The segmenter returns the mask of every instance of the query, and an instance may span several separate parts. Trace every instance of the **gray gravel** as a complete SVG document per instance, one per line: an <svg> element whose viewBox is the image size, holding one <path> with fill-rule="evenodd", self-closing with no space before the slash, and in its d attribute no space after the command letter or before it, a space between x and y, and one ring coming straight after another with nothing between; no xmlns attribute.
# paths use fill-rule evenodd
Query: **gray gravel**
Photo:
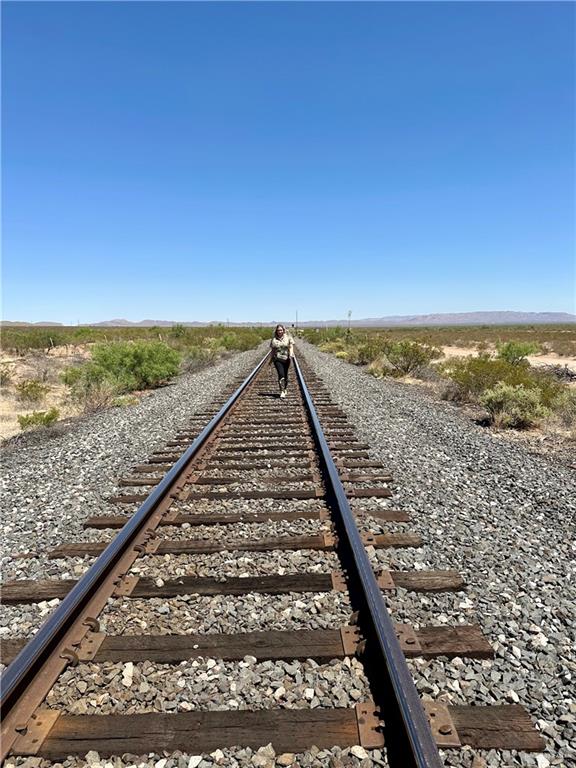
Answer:
<svg viewBox="0 0 576 768"><path fill-rule="evenodd" d="M576 700L573 693L576 674L576 603L574 543L576 512L576 474L565 466L557 465L473 423L453 405L439 401L425 389L389 380L377 380L361 370L302 342L301 351L347 414L359 437L372 445L372 454L396 475L395 494L389 505L413 513L409 530L421 533L426 544L420 549L373 553L373 559L396 567L455 568L463 574L469 586L466 592L453 595L425 595L397 594L388 599L394 617L422 624L478 620L498 654L494 662L452 662L437 660L413 664L419 690L444 691L449 700L470 703L520 703L527 708L548 742L543 756L491 751L482 755L489 766L576 766ZM470 765L468 753L447 752L448 765Z"/></svg>
<svg viewBox="0 0 576 768"><path fill-rule="evenodd" d="M347 594L338 592L322 593L304 593L274 595L251 593L240 596L217 595L212 597L208 596L189 595L166 599L111 599L100 618L103 630L111 634L138 634L145 630L149 634L241 632L275 630L317 629L338 628L349 621L351 609Z"/></svg>
<svg viewBox="0 0 576 768"><path fill-rule="evenodd" d="M11 553L31 550L57 544L65 540L77 540L83 520L91 514L114 514L114 507L105 499L118 491L116 484L120 477L128 475L131 467L144 460L155 450L163 448L179 429L186 427L188 419L195 413L208 407L237 376L247 372L261 357L263 348L242 353L195 374L181 376L171 385L153 392L136 406L109 409L78 421L60 436L4 449L2 457L2 503L3 555L9 563Z"/></svg>
<svg viewBox="0 0 576 768"><path fill-rule="evenodd" d="M190 539L225 543L230 540L248 540L252 541L262 538L284 538L289 539L296 536L309 536L316 535L329 529L329 524L318 520L298 519L293 521L281 520L252 523L238 523L223 525L205 525L191 526L185 523L178 526L163 526L159 535L170 540Z"/></svg>
<svg viewBox="0 0 576 768"><path fill-rule="evenodd" d="M268 552L246 552L239 557L226 552L207 555L180 555L148 556L139 558L134 564L130 573L145 577L176 578L182 576L219 577L245 577L252 576L301 573L330 573L340 566L336 553L311 550L297 550L291 551L276 550Z"/></svg>
<svg viewBox="0 0 576 768"><path fill-rule="evenodd" d="M358 746L343 750L337 747L330 750L321 750L315 747L304 753L289 753L277 754L270 744L255 750L248 748L237 748L217 750L209 754L193 754L176 752L168 757L158 754L151 754L144 759L140 756L131 755L110 759L99 756L97 752L89 752L85 759L69 758L62 763L54 763L36 758L11 758L5 762L5 768L13 768L20 766L27 768L103 768L211 768L216 765L225 768L276 768L276 766L294 766L294 768L371 768L388 765L381 750L364 750ZM485 768L477 764L472 768ZM468 761L467 768L473 765Z"/></svg>
<svg viewBox="0 0 576 768"><path fill-rule="evenodd" d="M302 709L322 707L351 707L369 697L369 689L362 665L355 659L334 660L326 664L319 664L311 659L303 661L258 661L255 657L247 655L241 662L226 662L209 657L190 660L174 665L145 662L81 664L64 672L46 700L47 705L70 714L101 714L155 712L181 712L197 710L211 710Z"/></svg>

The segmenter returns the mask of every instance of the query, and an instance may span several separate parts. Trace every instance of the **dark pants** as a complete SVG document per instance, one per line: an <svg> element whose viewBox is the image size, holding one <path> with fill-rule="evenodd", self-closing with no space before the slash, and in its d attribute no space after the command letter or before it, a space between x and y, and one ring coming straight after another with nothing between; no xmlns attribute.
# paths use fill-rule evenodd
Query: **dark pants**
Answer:
<svg viewBox="0 0 576 768"><path fill-rule="evenodd" d="M276 359L273 361L277 372L279 382L283 377L284 381L284 386L287 387L288 381L288 372L290 364L290 359L284 360L280 360Z"/></svg>

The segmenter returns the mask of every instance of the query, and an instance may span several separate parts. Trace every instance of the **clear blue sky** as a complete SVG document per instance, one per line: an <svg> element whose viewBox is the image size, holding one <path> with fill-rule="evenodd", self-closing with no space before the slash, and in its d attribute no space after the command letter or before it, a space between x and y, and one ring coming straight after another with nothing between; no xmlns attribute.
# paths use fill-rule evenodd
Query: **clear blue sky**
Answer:
<svg viewBox="0 0 576 768"><path fill-rule="evenodd" d="M569 3L331 3L3 2L3 247L4 318L34 321L88 322L114 318L192 320L273 320L342 318L350 308L354 317L499 309L574 312L574 33L575 7Z"/></svg>

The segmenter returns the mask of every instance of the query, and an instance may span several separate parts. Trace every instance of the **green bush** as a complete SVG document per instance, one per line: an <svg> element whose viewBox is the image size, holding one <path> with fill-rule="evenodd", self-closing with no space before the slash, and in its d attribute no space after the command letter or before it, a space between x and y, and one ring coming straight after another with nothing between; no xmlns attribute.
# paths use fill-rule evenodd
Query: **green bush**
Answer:
<svg viewBox="0 0 576 768"><path fill-rule="evenodd" d="M530 342L508 341L507 342L497 344L498 358L502 359L514 365L522 364L528 362L524 359L529 355L532 355L540 351L539 345Z"/></svg>
<svg viewBox="0 0 576 768"><path fill-rule="evenodd" d="M101 368L91 361L80 366L73 367L65 370L62 375L62 380L70 389L70 399L78 405L85 412L92 412L108 406L120 392L120 385Z"/></svg>
<svg viewBox="0 0 576 768"><path fill-rule="evenodd" d="M117 383L120 391L127 391L152 388L156 386L177 374L180 363L180 354L163 342L120 342L113 343L96 345L92 352L92 364L101 370L105 376Z"/></svg>
<svg viewBox="0 0 576 768"><path fill-rule="evenodd" d="M8 386L11 382L13 378L13 373L11 369L6 365L4 364L0 366L0 386Z"/></svg>
<svg viewBox="0 0 576 768"><path fill-rule="evenodd" d="M80 404L84 411L92 411L108 406L118 395L139 389L153 388L177 373L180 365L180 354L162 342L119 342L96 345L92 352L92 360L82 365L67 369L62 376L63 382L70 387L72 400Z"/></svg>
<svg viewBox="0 0 576 768"><path fill-rule="evenodd" d="M492 422L497 427L522 429L537 425L541 420L549 414L549 410L543 405L540 399L540 392L536 389L526 388L523 384L511 385L500 382L493 387L487 390L480 396L480 403L489 411Z"/></svg>
<svg viewBox="0 0 576 768"><path fill-rule="evenodd" d="M398 377L402 375L399 370L391 367L386 357L381 356L369 363L366 369L368 373L377 378L390 377Z"/></svg>
<svg viewBox="0 0 576 768"><path fill-rule="evenodd" d="M355 348L356 352L356 358L354 362L360 365L368 365L382 356L385 343L382 339L376 337L368 341L359 343Z"/></svg>
<svg viewBox="0 0 576 768"><path fill-rule="evenodd" d="M18 416L18 420L21 430L23 430L40 427L47 427L52 425L59 417L59 412L56 408L52 408L48 411L34 412L32 413Z"/></svg>
<svg viewBox="0 0 576 768"><path fill-rule="evenodd" d="M552 409L563 426L568 427L572 427L576 422L576 390L566 388L552 401Z"/></svg>
<svg viewBox="0 0 576 768"><path fill-rule="evenodd" d="M344 339L339 338L330 340L324 342L319 345L319 349L324 352L334 354L338 352L344 351L346 347L346 343Z"/></svg>
<svg viewBox="0 0 576 768"><path fill-rule="evenodd" d="M35 403L41 402L45 397L49 388L39 380L35 379L29 379L18 383L15 387L18 399L22 401L22 402Z"/></svg>
<svg viewBox="0 0 576 768"><path fill-rule="evenodd" d="M450 399L462 402L478 400L482 393L489 389L493 389L498 383L504 383L515 387L521 385L528 389L535 389L539 391L539 397L541 402L545 407L550 408L554 399L564 390L565 386L546 373L537 370L529 366L514 364L500 358L495 359L485 355L476 357L454 358L441 363L438 367L439 372L453 381L456 387L450 389Z"/></svg>
<svg viewBox="0 0 576 768"><path fill-rule="evenodd" d="M442 356L442 352L438 348L417 342L405 339L397 342L389 341L384 344L384 353L391 366L402 375L407 375L414 372L419 368Z"/></svg>
<svg viewBox="0 0 576 768"><path fill-rule="evenodd" d="M186 327L182 324L176 324L170 328L170 335L175 338L184 338L187 334Z"/></svg>

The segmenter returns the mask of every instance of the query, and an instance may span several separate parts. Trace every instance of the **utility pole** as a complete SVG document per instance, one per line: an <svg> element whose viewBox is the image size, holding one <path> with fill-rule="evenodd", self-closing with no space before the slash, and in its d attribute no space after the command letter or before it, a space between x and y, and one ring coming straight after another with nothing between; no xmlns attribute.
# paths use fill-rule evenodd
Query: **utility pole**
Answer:
<svg viewBox="0 0 576 768"><path fill-rule="evenodd" d="M347 314L348 320L348 325L347 332L349 336L351 332L351 322L352 310L349 309Z"/></svg>

